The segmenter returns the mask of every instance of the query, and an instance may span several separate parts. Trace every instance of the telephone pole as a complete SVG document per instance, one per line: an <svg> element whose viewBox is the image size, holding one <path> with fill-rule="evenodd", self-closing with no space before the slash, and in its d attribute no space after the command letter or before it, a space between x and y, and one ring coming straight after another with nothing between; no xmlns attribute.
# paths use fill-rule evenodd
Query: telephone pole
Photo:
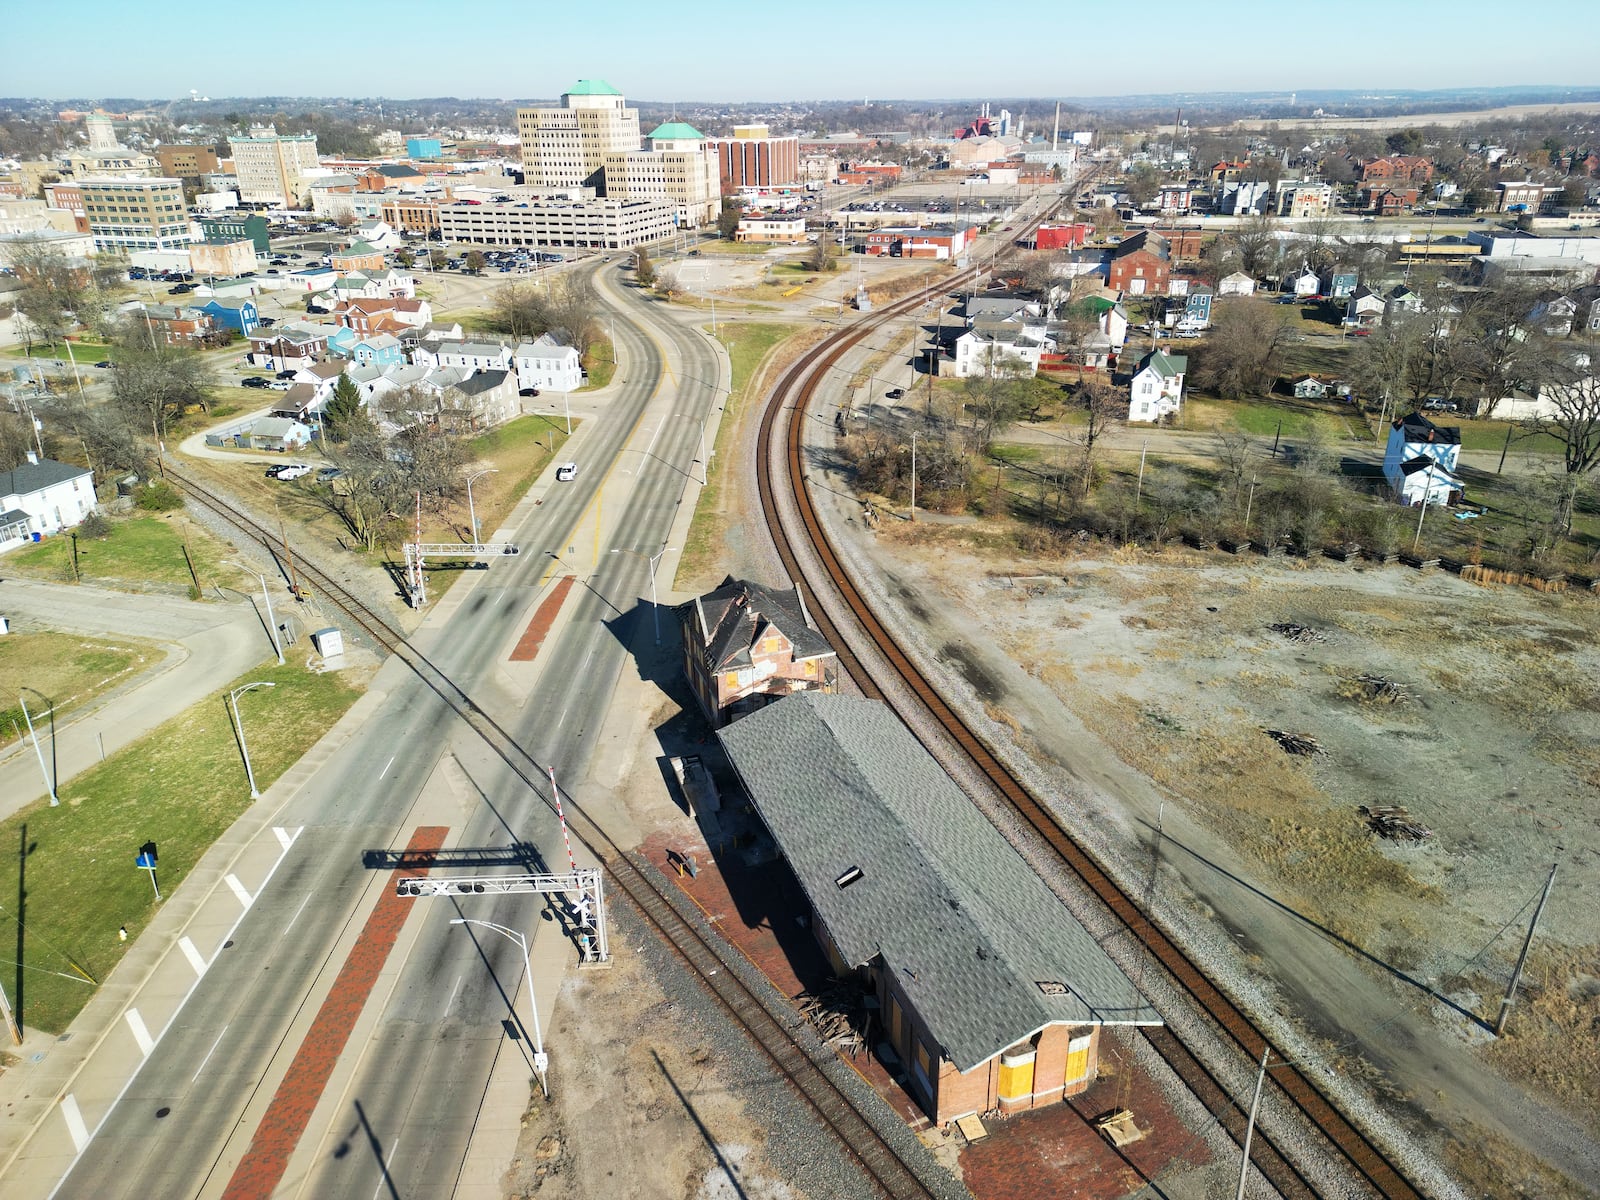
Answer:
<svg viewBox="0 0 1600 1200"><path fill-rule="evenodd" d="M1525 942L1520 953L1505 995L1502 1000L1494 1031L1497 1037L1503 1035L1517 988L1545 905L1552 890L1558 864L1553 863L1533 915Z"/></svg>

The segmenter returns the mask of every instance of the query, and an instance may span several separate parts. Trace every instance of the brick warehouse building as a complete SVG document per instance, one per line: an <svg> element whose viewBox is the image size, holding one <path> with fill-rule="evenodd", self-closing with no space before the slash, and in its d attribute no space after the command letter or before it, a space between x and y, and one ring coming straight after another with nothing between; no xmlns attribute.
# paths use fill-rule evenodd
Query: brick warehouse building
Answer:
<svg viewBox="0 0 1600 1200"><path fill-rule="evenodd" d="M1085 1091L1097 1076L1100 1032L1106 1025L1160 1025L1162 1019L1035 872L964 794L888 707L877 701L804 691L736 720L718 734L745 790L805 892L813 913L811 928L838 976L853 977L878 1005L868 1043L887 1042L906 1069L909 1090L938 1126L973 1112L1017 1112L1050 1104Z"/></svg>
<svg viewBox="0 0 1600 1200"><path fill-rule="evenodd" d="M1108 286L1112 289L1130 295L1164 295L1168 291L1171 267L1170 246L1166 239L1150 231L1143 231L1128 238L1112 250L1108 271Z"/></svg>
<svg viewBox="0 0 1600 1200"><path fill-rule="evenodd" d="M735 194L746 188L779 188L796 186L799 182L799 143L796 137L772 137L766 124L735 125L732 137L710 139L718 154L721 190L723 194Z"/></svg>

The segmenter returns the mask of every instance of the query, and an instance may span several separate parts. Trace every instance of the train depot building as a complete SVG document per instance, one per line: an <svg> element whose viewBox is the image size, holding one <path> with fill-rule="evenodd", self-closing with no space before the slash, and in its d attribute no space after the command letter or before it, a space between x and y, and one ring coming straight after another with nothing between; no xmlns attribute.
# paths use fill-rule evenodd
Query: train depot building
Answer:
<svg viewBox="0 0 1600 1200"><path fill-rule="evenodd" d="M889 708L880 702L805 690L728 723L718 736L753 806L801 885L811 909L811 929L837 975L859 981L877 1020L869 1038L892 1068L897 1057L911 1094L938 1126L972 1113L1012 1113L1048 1105L1086 1090L1097 1076L1101 1029L1109 1025L1160 1025L1161 1018L1127 977Z"/></svg>

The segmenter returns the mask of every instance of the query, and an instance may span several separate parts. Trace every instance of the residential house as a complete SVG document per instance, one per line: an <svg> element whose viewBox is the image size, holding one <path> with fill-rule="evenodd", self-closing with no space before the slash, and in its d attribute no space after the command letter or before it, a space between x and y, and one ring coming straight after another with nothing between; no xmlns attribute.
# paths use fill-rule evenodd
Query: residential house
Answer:
<svg viewBox="0 0 1600 1200"><path fill-rule="evenodd" d="M1371 160L1362 166L1361 182L1408 183L1423 186L1432 180L1434 169L1432 161L1422 156L1394 155Z"/></svg>
<svg viewBox="0 0 1600 1200"><path fill-rule="evenodd" d="M325 334L285 326L269 331L259 330L250 336L251 348L249 358L251 365L276 372L291 370L297 371L316 362L328 351L328 340Z"/></svg>
<svg viewBox="0 0 1600 1200"><path fill-rule="evenodd" d="M718 588L677 608L681 624L685 674L706 718L715 728L791 694L807 690L834 691L837 685L837 654L815 627L799 588L779 589L728 576Z"/></svg>
<svg viewBox="0 0 1600 1200"><path fill-rule="evenodd" d="M1133 235L1111 250L1108 272L1108 284L1114 290L1130 295L1163 295L1167 294L1171 268L1170 245L1164 237L1147 230Z"/></svg>
<svg viewBox="0 0 1600 1200"><path fill-rule="evenodd" d="M1264 180L1229 181L1222 185L1215 202L1216 210L1227 215L1241 215L1264 214L1271 211L1275 204L1275 194L1271 182Z"/></svg>
<svg viewBox="0 0 1600 1200"><path fill-rule="evenodd" d="M338 301L348 301L353 299L402 298L411 299L415 297L415 282L413 276L395 269L376 271L352 271L341 276L332 285L333 298Z"/></svg>
<svg viewBox="0 0 1600 1200"><path fill-rule="evenodd" d="M981 319L953 340L953 373L956 378L993 375L1005 370L1023 371L1030 375L1036 373L1043 354L1048 349L1046 330L1041 326L1032 327L993 319Z"/></svg>
<svg viewBox="0 0 1600 1200"><path fill-rule="evenodd" d="M583 374L580 355L575 347L564 345L547 333L534 340L521 343L513 352L512 359L519 388L567 392L575 391L582 386Z"/></svg>
<svg viewBox="0 0 1600 1200"><path fill-rule="evenodd" d="M35 538L76 527L97 505L92 470L39 456L29 451L25 463L0 472L0 552L11 549Z"/></svg>
<svg viewBox="0 0 1600 1200"><path fill-rule="evenodd" d="M1278 210L1280 215L1290 218L1318 218L1328 216L1333 204L1333 188L1326 183L1302 182L1292 184L1285 183L1278 194Z"/></svg>
<svg viewBox="0 0 1600 1200"><path fill-rule="evenodd" d="M1313 375L1303 375L1291 381L1291 391L1296 398L1305 399L1322 399L1329 395L1332 390L1331 385Z"/></svg>
<svg viewBox="0 0 1600 1200"><path fill-rule="evenodd" d="M1187 370L1187 357L1156 350L1148 353L1140 361L1133 375L1130 386L1129 421L1154 422L1179 411L1182 404L1185 375Z"/></svg>
<svg viewBox="0 0 1600 1200"><path fill-rule="evenodd" d="M732 722L718 735L743 788L804 892L812 911L807 925L836 973L864 986L874 998L883 1057L892 1068L904 1067L908 1089L937 1127L973 1113L1025 1111L1083 1093L1097 1077L1100 1033L1103 1025L1159 1025L1160 1016L1034 870L962 792L889 707L878 701L803 691Z"/></svg>
<svg viewBox="0 0 1600 1200"><path fill-rule="evenodd" d="M383 332L399 335L404 329L420 327L427 322L416 318L420 315L419 308L432 312L428 302L389 298L352 300L339 304L331 314L338 324L352 329L361 336ZM401 305L410 305L410 311L402 313Z"/></svg>
<svg viewBox="0 0 1600 1200"><path fill-rule="evenodd" d="M302 448L309 444L312 434L309 426L295 419L281 416L269 416L258 419L245 431L236 435L236 441L244 448L284 452Z"/></svg>
<svg viewBox="0 0 1600 1200"><path fill-rule="evenodd" d="M1365 285L1358 285L1350 294L1346 302L1345 325L1371 329L1383 321L1387 308L1384 298Z"/></svg>
<svg viewBox="0 0 1600 1200"><path fill-rule="evenodd" d="M272 405L269 415L302 423L310 430L317 425L323 393L318 387L306 382L294 382L287 392L278 393L278 398Z"/></svg>
<svg viewBox="0 0 1600 1200"><path fill-rule="evenodd" d="M1359 283L1359 275L1355 272L1332 268L1321 272L1319 283L1319 292L1336 301L1346 301Z"/></svg>
<svg viewBox="0 0 1600 1200"><path fill-rule="evenodd" d="M490 369L508 370L512 368L513 351L502 345L467 341L455 342L441 342L431 351L417 350L413 355L413 362L424 362L428 365L463 368L469 371Z"/></svg>
<svg viewBox="0 0 1600 1200"><path fill-rule="evenodd" d="M294 381L307 383L320 390L324 387L331 388L339 376L345 373L348 363L341 360L336 359L312 363L300 368L294 377Z"/></svg>
<svg viewBox="0 0 1600 1200"><path fill-rule="evenodd" d="M214 297L205 304L198 307L198 311L208 314L218 327L232 329L247 337L255 332L260 324L256 306L253 300L243 299L232 305Z"/></svg>
<svg viewBox="0 0 1600 1200"><path fill-rule="evenodd" d="M1282 290L1303 300L1320 294L1321 281L1317 273L1303 266L1301 270L1286 277L1282 283Z"/></svg>
<svg viewBox="0 0 1600 1200"><path fill-rule="evenodd" d="M1571 295L1558 295L1539 302L1529 315L1530 323L1543 331L1547 336L1556 337L1570 336L1573 331L1578 311L1578 301Z"/></svg>
<svg viewBox="0 0 1600 1200"><path fill-rule="evenodd" d="M358 240L345 249L331 253L329 265L332 270L341 274L353 272L382 272L385 268L385 257L384 252L369 244Z"/></svg>
<svg viewBox="0 0 1600 1200"><path fill-rule="evenodd" d="M475 432L501 425L521 413L515 375L508 370L491 369L476 371L442 391L440 421L460 432Z"/></svg>
<svg viewBox="0 0 1600 1200"><path fill-rule="evenodd" d="M1181 333L1196 333L1210 327L1214 294L1207 285L1200 284L1190 291L1185 298L1183 308L1176 322L1175 329Z"/></svg>
<svg viewBox="0 0 1600 1200"><path fill-rule="evenodd" d="M192 346L203 342L216 332L217 325L210 313L192 307L162 304L143 304L129 310L129 319L136 323L143 323L147 336L167 345Z"/></svg>
<svg viewBox="0 0 1600 1200"><path fill-rule="evenodd" d="M1217 285L1217 295L1222 296L1249 296L1254 295L1256 288L1256 281L1247 272L1237 271L1220 279Z"/></svg>
<svg viewBox="0 0 1600 1200"><path fill-rule="evenodd" d="M405 360L400 341L390 333L380 333L358 340L350 349L350 356L357 365L383 367L391 365L403 365Z"/></svg>
<svg viewBox="0 0 1600 1200"><path fill-rule="evenodd" d="M1383 468L1385 477L1398 500L1406 505L1427 504L1451 504L1461 495L1465 485L1456 474L1461 447L1459 427L1439 427L1420 413L1411 413L1394 420L1386 446Z"/></svg>
<svg viewBox="0 0 1600 1200"><path fill-rule="evenodd" d="M1415 187L1396 187L1374 186L1363 189L1362 196L1365 207L1376 215L1387 217L1399 216L1413 211L1421 194Z"/></svg>

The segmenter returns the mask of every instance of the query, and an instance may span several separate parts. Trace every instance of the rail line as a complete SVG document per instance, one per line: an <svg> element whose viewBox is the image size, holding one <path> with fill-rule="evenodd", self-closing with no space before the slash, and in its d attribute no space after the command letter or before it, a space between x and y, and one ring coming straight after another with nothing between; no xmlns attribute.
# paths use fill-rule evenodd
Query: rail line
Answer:
<svg viewBox="0 0 1600 1200"><path fill-rule="evenodd" d="M881 1194L894 1200L932 1200L939 1195L857 1109L849 1096L831 1079L824 1066L838 1066L838 1056L825 1048L814 1053L802 1045L795 1029L803 1022L786 1001L776 1001L743 981L739 952L723 939L705 936L676 906L666 892L635 858L619 847L573 797L565 795L562 803L571 831L593 852L617 887L790 1084ZM404 662L423 683L436 693L549 809L555 808L543 767L504 728L398 630L376 614L313 561L300 554L296 568L331 603L378 644ZM278 536L169 461L165 473L180 484L185 494L272 549Z"/></svg>
<svg viewBox="0 0 1600 1200"><path fill-rule="evenodd" d="M760 497L768 526L789 577L815 595L820 585L833 590L875 649L920 705L1065 867L1072 871L1133 936L1143 939L1151 957L1253 1063L1269 1046L1280 1065L1269 1072L1277 1094L1302 1114L1373 1193L1389 1200L1421 1200L1422 1194L1374 1143L1329 1102L1302 1072L1290 1065L1243 1011L1204 974L1030 792L943 697L882 622L846 570L812 502L804 444L806 421L822 380L848 351L885 323L913 312L923 297L916 292L833 336L782 375L762 416L757 462ZM1242 1141L1245 1116L1224 1086L1169 1030L1147 1032L1148 1042L1237 1141ZM1283 1195L1317 1195L1317 1190L1290 1158L1258 1128L1251 1160ZM864 695L896 703L873 679L820 602L808 608ZM803 537L827 578L811 580L794 543ZM780 486L798 515L800 528L791 536L781 515ZM774 479L775 442L782 428L781 454L788 479ZM901 714L914 731L918 723Z"/></svg>

